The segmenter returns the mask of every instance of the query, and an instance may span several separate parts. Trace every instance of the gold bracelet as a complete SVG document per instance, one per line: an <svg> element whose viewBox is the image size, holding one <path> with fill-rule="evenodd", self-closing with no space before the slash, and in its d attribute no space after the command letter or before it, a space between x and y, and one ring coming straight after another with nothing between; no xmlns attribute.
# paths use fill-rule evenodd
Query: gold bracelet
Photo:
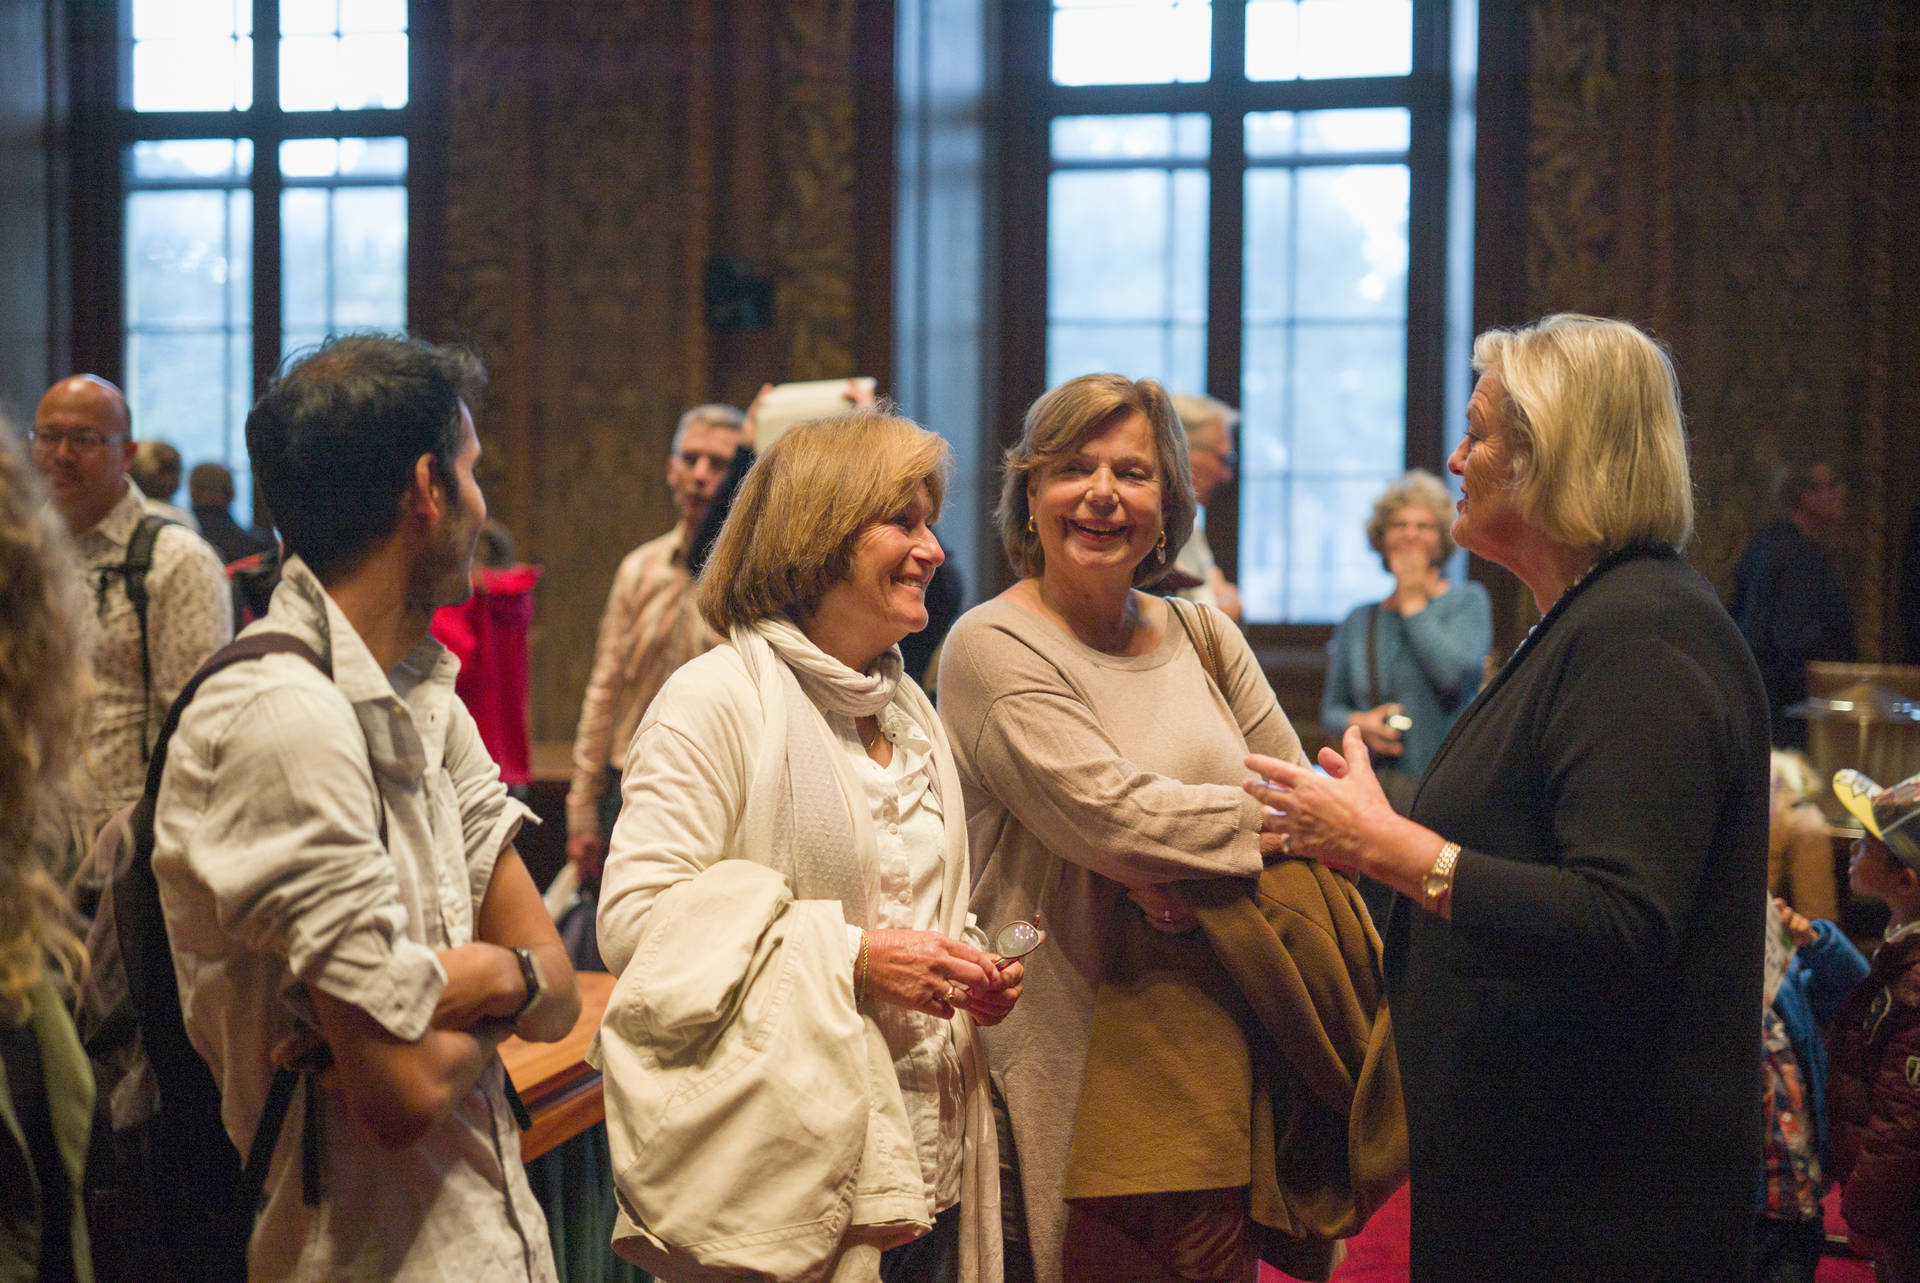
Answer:
<svg viewBox="0 0 1920 1283"><path fill-rule="evenodd" d="M869 960L868 932L863 928L857 955L854 991L857 1005L864 1004Z"/></svg>

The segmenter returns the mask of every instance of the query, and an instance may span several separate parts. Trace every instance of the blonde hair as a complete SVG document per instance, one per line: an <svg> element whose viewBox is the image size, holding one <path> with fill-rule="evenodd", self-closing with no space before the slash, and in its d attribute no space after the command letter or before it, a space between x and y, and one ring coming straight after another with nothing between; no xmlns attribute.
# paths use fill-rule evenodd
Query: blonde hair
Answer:
<svg viewBox="0 0 1920 1283"><path fill-rule="evenodd" d="M1799 751L1786 749L1773 749L1770 753L1770 790L1773 797L1782 804L1790 804L1802 801L1817 800L1822 792L1821 781L1808 759Z"/></svg>
<svg viewBox="0 0 1920 1283"><path fill-rule="evenodd" d="M1149 424L1161 474L1164 543L1140 562L1133 574L1134 585L1150 584L1165 574L1192 533L1196 509L1185 430L1161 384L1149 379L1133 381L1117 374L1090 374L1071 379L1046 392L1028 408L1019 441L1005 453L1002 495L996 514L1004 547L1015 570L1023 576L1037 576L1044 571L1044 552L1037 532L1029 528L1028 481L1036 473L1065 456L1124 414L1139 413Z"/></svg>
<svg viewBox="0 0 1920 1283"><path fill-rule="evenodd" d="M29 1015L29 993L52 963L62 983L70 986L84 967L84 951L64 898L48 870L48 855L67 840L63 819L69 775L85 736L93 680L79 640L85 602L83 585L62 528L47 515L44 495L18 449L11 426L0 420L0 790L0 1023L19 1024Z"/></svg>
<svg viewBox="0 0 1920 1283"><path fill-rule="evenodd" d="M1638 328L1623 321L1562 313L1517 329L1488 331L1475 339L1473 367L1498 378L1513 444L1513 484L1516 506L1529 522L1550 537L1573 546L1613 549L1641 542L1683 546L1693 533L1693 500L1677 379L1668 353Z"/></svg>
<svg viewBox="0 0 1920 1283"><path fill-rule="evenodd" d="M878 409L855 411L798 425L782 435L749 469L699 581L699 607L704 618L718 633L776 615L802 616L848 574L858 536L870 525L890 519L909 504L918 485L925 483L936 516L944 497L948 464L947 442L906 418Z"/></svg>
<svg viewBox="0 0 1920 1283"><path fill-rule="evenodd" d="M1436 475L1423 469L1412 469L1392 485L1376 500L1366 526L1369 545L1385 562L1384 539L1386 528L1396 514L1406 507L1421 507L1430 512L1437 522L1440 541L1438 560L1444 561L1453 554L1455 547L1451 532L1456 510L1451 496L1445 485Z"/></svg>

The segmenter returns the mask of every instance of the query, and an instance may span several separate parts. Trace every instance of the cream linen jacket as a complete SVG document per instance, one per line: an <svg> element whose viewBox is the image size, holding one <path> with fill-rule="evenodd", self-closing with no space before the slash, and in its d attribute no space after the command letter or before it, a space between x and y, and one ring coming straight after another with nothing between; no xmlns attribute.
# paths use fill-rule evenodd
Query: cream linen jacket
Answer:
<svg viewBox="0 0 1920 1283"><path fill-rule="evenodd" d="M657 696L636 736L602 889L598 926L603 957L619 977L590 1058L604 1070L609 1142L620 1203L615 1250L674 1283L727 1278L877 1280L877 1252L929 1228L933 1212L891 1057L878 1025L854 1006L846 925L838 902L791 900L784 877L766 865L772 771L784 769L784 730L774 731L782 696L759 690L742 654L729 642L681 667ZM970 1017L956 1016L955 1038L966 1077L961 1283L999 1283L1001 1276L998 1164L984 1060ZM967 869L949 867L943 899L950 936L965 931ZM937 718L928 731L939 753L950 752Z"/></svg>
<svg viewBox="0 0 1920 1283"><path fill-rule="evenodd" d="M792 900L780 873L746 860L724 860L658 898L641 948L620 975L600 1031L597 1056L604 1072L610 1147L621 1196L613 1243L620 1255L665 1278L681 1281L768 1276L779 1279L817 1279L831 1266L852 1223L878 1248L906 1240L930 1226L921 1168L885 1041L872 1021L856 1013L845 956L845 928L837 903Z"/></svg>

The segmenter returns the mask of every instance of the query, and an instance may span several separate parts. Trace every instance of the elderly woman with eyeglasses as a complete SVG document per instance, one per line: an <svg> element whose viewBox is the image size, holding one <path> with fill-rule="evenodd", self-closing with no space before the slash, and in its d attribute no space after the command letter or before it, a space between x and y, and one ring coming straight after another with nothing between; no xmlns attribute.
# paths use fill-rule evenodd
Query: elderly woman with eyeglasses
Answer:
<svg viewBox="0 0 1920 1283"><path fill-rule="evenodd" d="M1486 589L1472 580L1453 585L1443 572L1452 550L1453 505L1444 485L1431 473L1415 469L1389 487L1375 503L1367 524L1368 541L1395 582L1385 599L1356 607L1332 634L1321 718L1328 735L1339 736L1350 726L1360 729L1377 772L1398 810L1404 811L1421 774L1458 714L1479 688L1482 665L1491 644L1491 609Z"/></svg>
<svg viewBox="0 0 1920 1283"><path fill-rule="evenodd" d="M615 1248L661 1276L999 1281L997 1161L977 1026L1003 1020L1021 994L1022 964L990 953L966 914L971 878L962 790L939 718L903 668L898 642L927 623L925 586L944 556L931 529L944 493L948 454L941 438L894 415L863 411L795 427L765 451L747 474L698 586L701 614L726 641L676 672L650 706L628 753L598 914L600 951L619 979L601 1033L615 1171L624 1197Z"/></svg>
<svg viewBox="0 0 1920 1283"><path fill-rule="evenodd" d="M1676 376L1666 352L1631 324L1568 314L1478 337L1466 435L1449 462L1463 483L1454 535L1460 545L1515 572L1543 616L1458 722L1429 765L1409 818L1395 815L1374 776L1360 728L1320 755L1324 775L1268 756L1247 759L1267 782L1249 784L1292 851L1377 878L1398 892L1386 929L1386 971L1411 1135L1412 1274L1423 1281L1697 1280L1746 1278L1762 1146L1753 1025L1761 1003L1762 923L1767 867L1768 717L1758 670L1712 586L1679 557L1692 529L1692 493Z"/></svg>

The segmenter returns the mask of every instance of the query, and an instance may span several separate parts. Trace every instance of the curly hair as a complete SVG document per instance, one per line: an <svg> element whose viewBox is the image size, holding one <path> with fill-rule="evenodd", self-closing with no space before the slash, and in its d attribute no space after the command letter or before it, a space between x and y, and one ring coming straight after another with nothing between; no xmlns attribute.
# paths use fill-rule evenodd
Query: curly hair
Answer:
<svg viewBox="0 0 1920 1283"><path fill-rule="evenodd" d="M1444 563L1456 551L1451 532L1456 511L1452 498L1443 482L1434 474L1423 469L1412 469L1393 484L1376 500L1366 525L1369 546L1386 561L1384 541L1387 526L1402 508L1411 507L1425 508L1435 519L1439 534L1439 562Z"/></svg>
<svg viewBox="0 0 1920 1283"><path fill-rule="evenodd" d="M64 836L62 802L86 727L93 678L82 648L80 625L85 607L84 590L63 530L47 513L44 493L24 460L11 426L0 420L0 796L0 1023L17 1024L27 1016L29 991L52 964L62 981L71 986L84 966L84 952L68 905L48 870L46 856Z"/></svg>

